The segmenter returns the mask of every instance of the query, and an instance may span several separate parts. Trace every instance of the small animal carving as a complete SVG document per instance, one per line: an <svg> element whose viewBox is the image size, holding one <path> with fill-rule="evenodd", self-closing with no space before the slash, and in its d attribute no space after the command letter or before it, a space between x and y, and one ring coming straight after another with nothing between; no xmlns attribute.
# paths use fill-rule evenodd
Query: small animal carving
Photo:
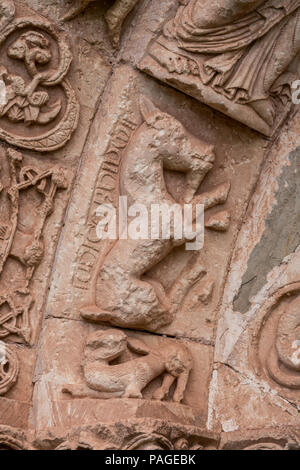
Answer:
<svg viewBox="0 0 300 470"><path fill-rule="evenodd" d="M74 397L89 397L106 399L115 397L134 398L143 398L142 391L152 380L164 374L162 385L153 395L153 399L160 400L168 396L172 384L177 379L177 384L172 400L179 403L183 400L193 362L191 354L187 348L181 343L171 343L161 346L157 351L149 347L143 342L136 339L128 338L124 332L117 330L107 330L92 333L88 338L84 354L83 367L84 377L87 385L65 385L62 391L70 394ZM114 365L109 364L114 360L119 358L128 348L132 351L143 356L134 359L127 362Z"/></svg>

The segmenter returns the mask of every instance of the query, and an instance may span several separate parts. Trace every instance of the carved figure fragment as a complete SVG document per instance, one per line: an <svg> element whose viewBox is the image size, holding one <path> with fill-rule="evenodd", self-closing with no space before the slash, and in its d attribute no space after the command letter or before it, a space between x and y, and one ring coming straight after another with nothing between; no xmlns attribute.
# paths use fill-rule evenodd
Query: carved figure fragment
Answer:
<svg viewBox="0 0 300 470"><path fill-rule="evenodd" d="M201 90L208 86L216 93L217 104L226 103L225 112L251 126L255 125L254 118L249 112L232 105L248 105L256 114L256 120L261 119L267 125L265 133L274 128L277 115L291 100L291 84L297 77L297 71L292 65L299 55L300 45L300 0L224 0L220 1L202 0L183 1L184 5L179 8L175 17L165 25L163 33L149 50L150 56L158 62L156 67L145 61L141 67L163 78L157 67L159 63L169 73L179 77L172 83L193 95L192 83ZM213 103L212 94L207 92L203 100ZM201 92L197 96L201 101Z"/></svg>
<svg viewBox="0 0 300 470"><path fill-rule="evenodd" d="M139 0L115 0L114 5L106 12L105 17L113 45L116 46L118 45L120 38L121 30L123 23L128 15L132 10L135 6ZM75 7L70 10L62 19L66 21L71 19L75 17L79 14L91 3L96 0L77 0Z"/></svg>

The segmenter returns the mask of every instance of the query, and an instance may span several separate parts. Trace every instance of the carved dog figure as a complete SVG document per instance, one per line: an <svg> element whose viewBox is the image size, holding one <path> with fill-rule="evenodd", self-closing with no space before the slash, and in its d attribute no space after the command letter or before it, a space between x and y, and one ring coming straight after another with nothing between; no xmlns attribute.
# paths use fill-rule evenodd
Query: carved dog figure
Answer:
<svg viewBox="0 0 300 470"><path fill-rule="evenodd" d="M87 386L75 385L66 385L62 391L76 397L89 397L106 399L115 397L134 398L143 398L142 391L151 381L162 374L165 374L162 385L154 394L153 399L161 400L168 395L171 386L177 378L177 384L173 397L173 401L182 402L193 362L189 350L181 343L168 344L160 347L158 351L152 350L140 340L129 338L120 330L95 331L88 338L85 349L83 364L84 375ZM110 366L110 362L120 357L127 347L136 353L145 355L127 362Z"/></svg>
<svg viewBox="0 0 300 470"><path fill-rule="evenodd" d="M167 190L164 177L164 169L178 171L185 174L185 192L181 201L182 211L184 203L203 204L205 209L224 203L227 199L230 185L226 183L212 191L195 197L197 189L208 172L212 169L214 160L214 147L206 143L190 134L177 119L161 111L148 99L142 97L140 107L145 122L136 130L123 155L120 173L120 195L127 197L128 206L138 203L144 205L150 214L153 203L170 208L177 202ZM171 232L171 239L149 239L144 240L119 239L106 257L98 275L96 286L95 304L82 308L81 315L87 320L97 322L108 322L114 325L125 327L144 328L155 330L164 325L171 323L179 304L173 300L176 296L176 289L167 295L163 287L159 282L141 278L145 273L162 260L176 247L189 241L184 235L178 241ZM203 271L203 267L198 267L189 280L194 283Z"/></svg>

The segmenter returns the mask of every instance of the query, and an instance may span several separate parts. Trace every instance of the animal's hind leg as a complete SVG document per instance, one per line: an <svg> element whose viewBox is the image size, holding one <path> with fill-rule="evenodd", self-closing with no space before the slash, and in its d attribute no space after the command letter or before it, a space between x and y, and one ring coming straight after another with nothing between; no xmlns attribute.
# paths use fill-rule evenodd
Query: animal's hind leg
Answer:
<svg viewBox="0 0 300 470"><path fill-rule="evenodd" d="M173 401L176 402L180 403L183 399L184 397L184 393L186 389L188 381L190 370L186 370L181 374L180 375L177 380L177 386L175 392L174 391Z"/></svg>
<svg viewBox="0 0 300 470"><path fill-rule="evenodd" d="M155 330L159 327L168 323L172 320L169 303L162 286L157 281L151 281L141 278L143 274L167 255L173 246L169 240L119 240L105 261L99 273L96 290L96 301L94 306L86 308L82 312L83 318L96 322L104 321L119 326L141 328L147 326Z"/></svg>
<svg viewBox="0 0 300 470"><path fill-rule="evenodd" d="M170 388L173 383L175 379L175 377L170 374L166 373L163 379L163 383L162 383L161 387L154 392L153 397L156 400L162 400L168 395Z"/></svg>
<svg viewBox="0 0 300 470"><path fill-rule="evenodd" d="M134 383L130 383L132 384L129 384L125 391L123 395L123 398L143 398L143 396L140 389L139 390L138 384Z"/></svg>

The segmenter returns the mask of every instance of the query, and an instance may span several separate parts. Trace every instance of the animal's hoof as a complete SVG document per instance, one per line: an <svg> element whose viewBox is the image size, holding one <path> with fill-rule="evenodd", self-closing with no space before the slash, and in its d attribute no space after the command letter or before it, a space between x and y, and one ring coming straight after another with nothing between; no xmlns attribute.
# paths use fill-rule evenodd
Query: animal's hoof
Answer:
<svg viewBox="0 0 300 470"><path fill-rule="evenodd" d="M163 400L165 394L162 391L158 390L155 393L154 391L153 398L154 400L161 401Z"/></svg>
<svg viewBox="0 0 300 470"><path fill-rule="evenodd" d="M143 396L141 392L139 391L127 391L123 396L123 398L128 398L143 399Z"/></svg>
<svg viewBox="0 0 300 470"><path fill-rule="evenodd" d="M176 395L176 393L173 398L173 401L176 403L181 403L183 399L183 397L180 393L180 395Z"/></svg>

